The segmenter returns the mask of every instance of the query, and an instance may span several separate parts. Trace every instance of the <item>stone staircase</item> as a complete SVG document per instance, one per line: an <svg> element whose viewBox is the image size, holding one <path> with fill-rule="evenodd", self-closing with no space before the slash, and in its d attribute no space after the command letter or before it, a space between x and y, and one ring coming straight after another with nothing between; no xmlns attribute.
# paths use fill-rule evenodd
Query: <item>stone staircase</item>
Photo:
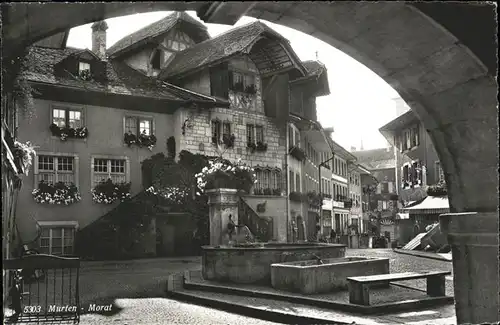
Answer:
<svg viewBox="0 0 500 325"><path fill-rule="evenodd" d="M250 231L255 237L255 241L264 242L270 241L273 237L273 218L260 216L240 197L238 204L238 224L247 226Z"/></svg>

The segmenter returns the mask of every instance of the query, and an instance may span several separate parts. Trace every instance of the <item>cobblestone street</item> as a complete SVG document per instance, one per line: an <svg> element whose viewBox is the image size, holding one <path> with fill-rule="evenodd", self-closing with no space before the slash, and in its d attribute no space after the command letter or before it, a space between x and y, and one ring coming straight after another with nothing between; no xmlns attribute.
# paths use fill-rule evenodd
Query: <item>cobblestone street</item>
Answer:
<svg viewBox="0 0 500 325"><path fill-rule="evenodd" d="M129 325L142 324L146 325L181 324L225 325L244 324L269 325L278 323L269 322L203 307L180 302L173 300L161 298L149 298L145 299L118 299L115 304L123 309L117 314L111 316L107 316L95 314L82 315L80 325L104 325L109 324L118 325Z"/></svg>
<svg viewBox="0 0 500 325"><path fill-rule="evenodd" d="M201 268L200 257L187 257L170 259L153 259L111 262L84 262L80 279L82 303L84 311L88 311L88 304L93 303L102 305L113 303L113 309L111 313L104 315L93 313L82 314L82 324L207 324L273 324L273 323L250 318L199 306L178 302L174 300L163 298L166 278L170 274L187 270L196 270ZM398 254L389 249L348 249L345 256L361 256L386 257L390 259L390 273L424 270L438 270L447 271L452 270L452 263L448 262L406 255ZM416 280L402 282L408 285L425 290L425 281ZM452 278L448 277L446 283L446 294L453 294L453 285Z"/></svg>

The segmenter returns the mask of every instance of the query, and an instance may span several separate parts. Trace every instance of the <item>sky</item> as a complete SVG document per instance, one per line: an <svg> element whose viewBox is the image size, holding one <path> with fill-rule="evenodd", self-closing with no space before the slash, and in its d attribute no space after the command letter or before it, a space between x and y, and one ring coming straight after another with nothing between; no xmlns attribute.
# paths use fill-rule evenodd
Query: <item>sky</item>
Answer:
<svg viewBox="0 0 500 325"><path fill-rule="evenodd" d="M333 139L347 150L356 147L358 151L362 145L364 150L387 147L387 142L377 129L397 117L395 98L400 98L397 92L376 74L359 62L328 44L318 39L293 29L262 20L260 20L289 40L292 47L301 60L319 60L327 67L330 91L330 95L316 98L318 118L323 127L334 127ZM105 20L108 24L107 37L107 44L108 48L123 37L171 14L171 12L153 12L119 17ZM91 23L71 29L66 46L78 48L92 48L91 39ZM213 37L235 27L226 25L212 24L206 24L209 34ZM240 26L256 20L250 17L242 17L234 26ZM195 12L188 12L194 18L200 22Z"/></svg>

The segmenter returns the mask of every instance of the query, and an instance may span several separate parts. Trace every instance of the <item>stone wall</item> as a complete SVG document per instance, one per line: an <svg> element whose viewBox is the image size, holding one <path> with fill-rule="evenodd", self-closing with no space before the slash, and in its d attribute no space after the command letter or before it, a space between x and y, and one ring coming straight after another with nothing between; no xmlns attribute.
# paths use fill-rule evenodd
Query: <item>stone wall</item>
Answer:
<svg viewBox="0 0 500 325"><path fill-rule="evenodd" d="M185 109L178 114L178 121L182 123L189 118L189 126L178 142L178 153L182 150L188 150L193 153L198 153L213 156L222 156L227 159L234 161L240 158L243 162L253 166L266 166L283 168L286 145L286 136L285 129L280 127L275 119L265 116L262 112L264 112L262 98L261 79L255 66L251 61L243 57L230 60L230 67L255 73L255 81L256 89L254 110L241 110L233 105L229 108L216 108L204 111L190 110ZM211 121L217 118L222 121L230 121L231 129L236 138L234 147L226 150L223 145L219 146L211 144ZM246 124L262 125L264 129L264 141L268 144L267 152L251 152L246 145ZM204 70L184 81L182 86L190 90L205 94L210 96L210 76L208 70ZM177 125L176 129L181 128ZM174 132L178 134L182 132Z"/></svg>

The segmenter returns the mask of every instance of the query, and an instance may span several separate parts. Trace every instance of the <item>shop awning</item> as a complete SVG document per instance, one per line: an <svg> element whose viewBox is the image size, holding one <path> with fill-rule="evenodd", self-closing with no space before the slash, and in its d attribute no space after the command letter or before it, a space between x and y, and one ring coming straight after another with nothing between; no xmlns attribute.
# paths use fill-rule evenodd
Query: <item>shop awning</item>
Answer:
<svg viewBox="0 0 500 325"><path fill-rule="evenodd" d="M332 201L333 200L323 200L322 210L327 210L332 211L333 206Z"/></svg>
<svg viewBox="0 0 500 325"><path fill-rule="evenodd" d="M448 197L438 197L428 196L419 203L403 209L402 213L409 213L410 215L421 214L436 214L449 213L449 204Z"/></svg>
<svg viewBox="0 0 500 325"><path fill-rule="evenodd" d="M405 219L409 219L409 213L397 213L396 215L396 219L405 220Z"/></svg>

